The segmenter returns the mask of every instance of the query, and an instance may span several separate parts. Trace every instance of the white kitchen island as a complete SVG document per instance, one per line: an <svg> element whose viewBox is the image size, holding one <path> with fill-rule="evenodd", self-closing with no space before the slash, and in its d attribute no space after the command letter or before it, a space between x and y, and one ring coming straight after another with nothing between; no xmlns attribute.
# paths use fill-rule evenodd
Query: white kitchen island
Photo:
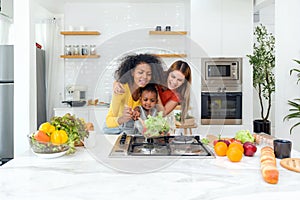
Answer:
<svg viewBox="0 0 300 200"><path fill-rule="evenodd" d="M279 183L275 185L267 184L262 178L260 171L259 151L252 157L244 157L240 163L232 163L225 157L219 157L207 159L166 158L109 158L108 155L117 136L105 136L97 133L95 141L88 141L87 148L79 147L75 154L49 159L45 159L38 157L29 151L0 167L0 199L11 200L49 200L69 200L99 200L126 199L130 200L137 199L170 199L174 200L203 199L244 199L284 199L288 197L300 197L300 173L289 171L281 167L278 160L277 165L280 172ZM291 157L300 157L299 152L293 151Z"/></svg>

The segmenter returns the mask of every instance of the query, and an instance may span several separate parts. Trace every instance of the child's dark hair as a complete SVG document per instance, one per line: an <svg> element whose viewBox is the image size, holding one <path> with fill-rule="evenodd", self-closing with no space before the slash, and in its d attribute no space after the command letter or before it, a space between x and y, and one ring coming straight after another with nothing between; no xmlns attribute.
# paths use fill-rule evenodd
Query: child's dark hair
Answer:
<svg viewBox="0 0 300 200"><path fill-rule="evenodd" d="M141 88L140 94L142 95L143 92L146 91L152 92L156 94L156 97L158 97L158 93L156 88L156 84L150 83L145 86L146 87Z"/></svg>

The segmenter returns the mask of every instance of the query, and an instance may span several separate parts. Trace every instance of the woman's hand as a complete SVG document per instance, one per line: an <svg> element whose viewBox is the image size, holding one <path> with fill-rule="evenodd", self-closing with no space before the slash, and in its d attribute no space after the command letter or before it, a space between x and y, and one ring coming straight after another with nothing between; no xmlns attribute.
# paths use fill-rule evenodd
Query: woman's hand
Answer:
<svg viewBox="0 0 300 200"><path fill-rule="evenodd" d="M113 88L114 94L121 94L125 93L125 90L123 86L120 82L114 82L113 84Z"/></svg>
<svg viewBox="0 0 300 200"><path fill-rule="evenodd" d="M93 123L89 122L88 121L85 125L85 130L90 131L94 131L94 127Z"/></svg>
<svg viewBox="0 0 300 200"><path fill-rule="evenodd" d="M118 122L119 124L123 124L123 123L127 122L132 119L133 115L133 111L132 108L131 108L126 105L125 106L123 111L123 115L122 116L118 118Z"/></svg>

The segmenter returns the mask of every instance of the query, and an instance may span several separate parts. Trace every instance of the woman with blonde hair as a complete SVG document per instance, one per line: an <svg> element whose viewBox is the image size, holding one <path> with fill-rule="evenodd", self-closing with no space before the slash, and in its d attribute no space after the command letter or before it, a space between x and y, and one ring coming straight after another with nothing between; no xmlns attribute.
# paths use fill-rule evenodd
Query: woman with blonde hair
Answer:
<svg viewBox="0 0 300 200"><path fill-rule="evenodd" d="M159 104L161 105L161 109L164 113L164 115L167 115L175 109L177 105L181 105L181 117L182 123L187 116L190 100L190 90L192 78L191 69L187 62L180 60L178 60L173 63L165 73L165 79L166 81L157 87L159 94Z"/></svg>

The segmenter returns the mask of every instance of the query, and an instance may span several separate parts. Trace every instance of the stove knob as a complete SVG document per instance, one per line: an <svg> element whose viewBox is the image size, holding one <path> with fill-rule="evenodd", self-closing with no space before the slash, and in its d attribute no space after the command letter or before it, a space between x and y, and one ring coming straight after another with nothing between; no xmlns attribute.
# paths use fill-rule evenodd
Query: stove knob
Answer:
<svg viewBox="0 0 300 200"><path fill-rule="evenodd" d="M197 135L194 137L197 141L198 143L200 140L200 136Z"/></svg>
<svg viewBox="0 0 300 200"><path fill-rule="evenodd" d="M127 136L127 135L124 131L121 137L122 138L126 138Z"/></svg>
<svg viewBox="0 0 300 200"><path fill-rule="evenodd" d="M121 138L120 140L120 144L125 144L125 140L127 139Z"/></svg>

